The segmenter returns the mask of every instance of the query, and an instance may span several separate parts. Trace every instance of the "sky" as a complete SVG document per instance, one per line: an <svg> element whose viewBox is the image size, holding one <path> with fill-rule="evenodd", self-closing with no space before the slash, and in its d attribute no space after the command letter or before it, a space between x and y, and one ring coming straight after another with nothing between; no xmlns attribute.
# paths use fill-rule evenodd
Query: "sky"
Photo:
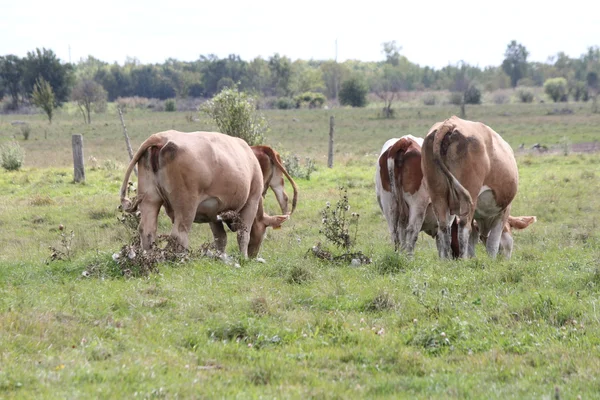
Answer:
<svg viewBox="0 0 600 400"><path fill-rule="evenodd" d="M489 1L391 0L377 1L316 1L230 0L226 1L110 0L87 2L68 0L3 0L0 9L0 56L12 54L22 57L37 48L51 49L63 61L77 62L91 56L106 62L123 64L128 57L135 57L142 63L162 63L170 57L180 61L195 61L202 55L216 54L220 59L234 53L248 62L258 56L267 59L277 53L295 60L347 60L376 61L383 60L382 46L384 42L395 41L402 48L401 53L414 63L438 69L462 61L478 67L500 66L507 46L514 39L529 51L528 61L546 62L550 56L563 52L576 59L593 46L600 46L600 2L591 0L572 0L559 3L521 0Z"/></svg>

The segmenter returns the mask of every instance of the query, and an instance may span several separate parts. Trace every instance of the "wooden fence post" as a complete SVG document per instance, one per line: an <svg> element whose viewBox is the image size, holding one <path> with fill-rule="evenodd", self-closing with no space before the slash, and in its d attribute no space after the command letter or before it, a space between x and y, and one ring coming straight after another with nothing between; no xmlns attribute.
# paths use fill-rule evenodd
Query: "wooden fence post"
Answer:
<svg viewBox="0 0 600 400"><path fill-rule="evenodd" d="M72 137L72 144L74 167L74 182L85 182L84 158L83 153L83 138L81 134L73 134Z"/></svg>
<svg viewBox="0 0 600 400"><path fill-rule="evenodd" d="M125 138L126 145L128 152L130 160L130 162L133 158L133 154L129 139L123 116L122 111L120 107L117 107L123 129L123 133ZM134 167L134 172L136 176L138 175L137 166Z"/></svg>
<svg viewBox="0 0 600 400"><path fill-rule="evenodd" d="M328 162L328 168L332 168L333 166L333 157L334 137L334 116L330 116L330 122L329 141Z"/></svg>

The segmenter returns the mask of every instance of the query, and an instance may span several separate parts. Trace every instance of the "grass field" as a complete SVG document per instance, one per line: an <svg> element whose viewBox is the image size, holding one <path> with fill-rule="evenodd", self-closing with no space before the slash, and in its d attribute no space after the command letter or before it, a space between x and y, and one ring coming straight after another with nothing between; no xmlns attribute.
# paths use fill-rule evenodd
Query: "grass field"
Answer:
<svg viewBox="0 0 600 400"><path fill-rule="evenodd" d="M377 109L265 111L272 128L266 141L279 151L315 159L317 167L310 180L297 179L300 195L298 210L280 230L270 231L260 254L267 262L247 261L237 268L204 258L159 265L159 272L143 277L123 278L111 256L131 239L131 232L118 221L119 188L128 157L118 116L113 111L99 116L87 127L75 111L60 111L50 127L41 115L0 115L0 144L15 136L27 153L23 170L0 174L0 398L434 398L597 399L600 391L600 153L574 153L577 144L600 141L600 114L589 114L589 106L569 105L574 113L554 115L554 104L511 105L467 107L468 118L488 123L515 148L521 183L512 215L536 215L539 222L516 234L512 260L490 260L479 245L476 260L439 261L433 239L420 235L414 260L395 254L375 198L374 163L384 140L408 134L424 136L431 125L459 111L450 107L400 107L394 120L377 119ZM351 210L360 213L355 249L372 257L373 263L357 266L318 260L309 251L318 241L327 244L320 233L322 208L340 198L339 186L347 188ZM135 110L124 115L134 149L151 133L171 128L190 131L215 129L204 117L188 123L188 113L157 113ZM87 183L73 184L71 134L84 134ZM329 115L335 115L335 167L326 169ZM195 249L212 239L208 225L194 225L190 245ZM50 261L50 246L67 253L59 235L73 236L67 260ZM24 141L15 120L27 121L32 128L30 140ZM543 155L529 150L537 142L551 149ZM158 230L167 234L171 225L163 215ZM276 212L274 198L268 193L266 210ZM229 253L236 254L234 234L230 234Z"/></svg>

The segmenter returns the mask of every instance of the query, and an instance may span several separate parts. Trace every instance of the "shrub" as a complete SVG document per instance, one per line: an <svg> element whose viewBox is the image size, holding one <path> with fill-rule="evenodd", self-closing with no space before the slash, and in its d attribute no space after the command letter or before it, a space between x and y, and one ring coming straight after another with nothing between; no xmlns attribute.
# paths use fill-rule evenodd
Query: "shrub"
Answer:
<svg viewBox="0 0 600 400"><path fill-rule="evenodd" d="M340 103L343 105L349 105L353 107L365 107L367 103L367 96L369 88L366 82L361 77L355 76L347 80L342 83L341 89L339 93Z"/></svg>
<svg viewBox="0 0 600 400"><path fill-rule="evenodd" d="M26 124L21 125L20 127L21 133L23 136L24 140L28 140L30 136L31 132L31 127L30 125L25 123Z"/></svg>
<svg viewBox="0 0 600 400"><path fill-rule="evenodd" d="M464 93L464 100L465 104L481 104L481 90L475 85L470 85L466 91Z"/></svg>
<svg viewBox="0 0 600 400"><path fill-rule="evenodd" d="M505 104L509 103L510 99L505 93L499 92L500 93L495 93L493 96L493 102L498 105Z"/></svg>
<svg viewBox="0 0 600 400"><path fill-rule="evenodd" d="M296 103L296 107L299 108L305 107L312 108L321 108L326 100L325 96L323 94L314 92L305 92L295 97L294 99Z"/></svg>
<svg viewBox="0 0 600 400"><path fill-rule="evenodd" d="M569 91L571 95L575 101L587 101L588 97L588 93L587 88L585 83L583 82L577 81L579 82L574 83L570 89Z"/></svg>
<svg viewBox="0 0 600 400"><path fill-rule="evenodd" d="M533 102L534 98L534 94L530 91L526 89L519 89L517 93L518 97L522 103L529 103Z"/></svg>
<svg viewBox="0 0 600 400"><path fill-rule="evenodd" d="M256 108L256 99L243 92L239 92L236 88L226 88L210 100L201 105L200 109L214 120L220 132L243 139L250 145L257 145L263 142L265 133L268 131L268 124L266 118Z"/></svg>
<svg viewBox="0 0 600 400"><path fill-rule="evenodd" d="M460 92L451 92L448 100L450 104L455 105L461 105L463 100L463 94Z"/></svg>
<svg viewBox="0 0 600 400"><path fill-rule="evenodd" d="M275 102L275 107L278 109L283 109L281 110L289 109L293 109L297 107L297 104L295 100L291 98L287 97L279 97Z"/></svg>
<svg viewBox="0 0 600 400"><path fill-rule="evenodd" d="M544 90L547 95L555 102L562 101L566 101L567 95L567 82L565 78L552 78L544 81Z"/></svg>
<svg viewBox="0 0 600 400"><path fill-rule="evenodd" d="M9 171L14 171L18 170L22 167L24 159L25 152L19 145L17 142L10 142L0 147L1 164L3 168Z"/></svg>
<svg viewBox="0 0 600 400"><path fill-rule="evenodd" d="M436 104L437 103L437 99L435 95L431 93L428 93L424 95L422 99L424 105L428 106L432 106Z"/></svg>
<svg viewBox="0 0 600 400"><path fill-rule="evenodd" d="M167 99L165 102L165 111L168 112L172 112L176 111L176 104L175 99Z"/></svg>
<svg viewBox="0 0 600 400"><path fill-rule="evenodd" d="M313 159L306 157L305 162L305 166L301 166L297 155L285 152L281 154L282 162L286 169L289 174L294 178L300 178L310 180L311 173L316 170Z"/></svg>

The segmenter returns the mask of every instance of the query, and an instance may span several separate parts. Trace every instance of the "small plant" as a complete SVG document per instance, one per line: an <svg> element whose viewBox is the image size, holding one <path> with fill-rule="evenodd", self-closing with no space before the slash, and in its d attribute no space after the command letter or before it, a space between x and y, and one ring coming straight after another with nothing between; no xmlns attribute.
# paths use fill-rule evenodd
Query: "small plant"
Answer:
<svg viewBox="0 0 600 400"><path fill-rule="evenodd" d="M437 98L434 94L430 93L428 93L424 95L422 99L424 105L429 106L434 106L437 102Z"/></svg>
<svg viewBox="0 0 600 400"><path fill-rule="evenodd" d="M532 92L528 90L524 89L520 89L518 92L518 96L521 102L524 103L532 103L534 99L534 96Z"/></svg>
<svg viewBox="0 0 600 400"><path fill-rule="evenodd" d="M74 236L74 232L67 233L63 224L60 224L58 228L59 231L60 243L59 247L49 246L50 251L51 249L51 254L47 262L48 263L52 261L60 260L64 260L71 261L72 251L72 243Z"/></svg>
<svg viewBox="0 0 600 400"><path fill-rule="evenodd" d="M326 260L332 261L343 260L350 261L353 266L370 263L370 258L366 257L361 251L355 252L351 252L352 248L355 244L358 230L359 213L354 212L350 213L350 207L348 199L347 188L340 188L341 198L333 209L328 201L325 208L321 211L322 221L322 227L318 232L324 235L327 240L339 249L344 251L343 254L336 256L322 247L321 243L319 243L311 249L314 256Z"/></svg>
<svg viewBox="0 0 600 400"><path fill-rule="evenodd" d="M313 159L309 157L306 157L304 166L300 166L300 161L298 156L294 154L286 153L281 154L283 164L290 175L294 178L299 178L303 179L310 180L311 175L316 169L315 164Z"/></svg>
<svg viewBox="0 0 600 400"><path fill-rule="evenodd" d="M350 207L348 200L347 189L343 187L339 189L342 193L341 198L333 209L328 201L326 206L321 212L323 228L319 231L332 243L337 247L347 251L350 250L355 240L358 227L359 213L349 213ZM350 231L351 227L354 227L354 237L351 236Z"/></svg>
<svg viewBox="0 0 600 400"><path fill-rule="evenodd" d="M20 130L24 140L28 140L30 136L31 132L31 126L28 124L24 124L20 126Z"/></svg>
<svg viewBox="0 0 600 400"><path fill-rule="evenodd" d="M169 99L165 101L165 111L168 112L175 112L176 110L176 104L175 99Z"/></svg>
<svg viewBox="0 0 600 400"><path fill-rule="evenodd" d="M22 167L24 159L25 153L24 151L17 142L10 142L0 147L1 164L4 169L8 171L14 171L18 170Z"/></svg>

